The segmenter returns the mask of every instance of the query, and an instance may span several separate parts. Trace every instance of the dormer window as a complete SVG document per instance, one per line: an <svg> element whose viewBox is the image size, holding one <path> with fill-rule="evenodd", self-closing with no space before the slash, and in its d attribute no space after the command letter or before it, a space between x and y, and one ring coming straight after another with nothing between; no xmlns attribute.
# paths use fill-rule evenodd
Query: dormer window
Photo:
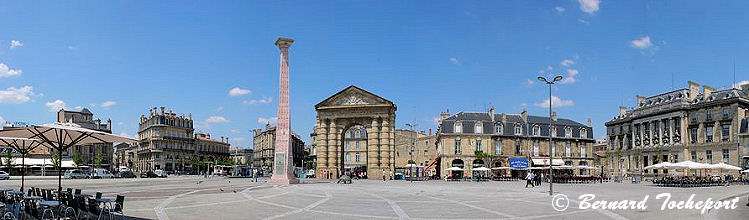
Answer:
<svg viewBox="0 0 749 220"><path fill-rule="evenodd" d="M572 137L572 129L569 127L565 127L565 137Z"/></svg>
<svg viewBox="0 0 749 220"><path fill-rule="evenodd" d="M587 130L585 128L581 128L580 133L580 138L587 138Z"/></svg>
<svg viewBox="0 0 749 220"><path fill-rule="evenodd" d="M456 121L454 127L455 133L462 133L462 122L458 121Z"/></svg>
<svg viewBox="0 0 749 220"><path fill-rule="evenodd" d="M499 123L498 122L495 126L495 133L498 134L502 134L503 132L503 124Z"/></svg>
<svg viewBox="0 0 749 220"><path fill-rule="evenodd" d="M535 136L540 136L540 126L536 125L533 126L532 135Z"/></svg>
<svg viewBox="0 0 749 220"><path fill-rule="evenodd" d="M522 127L518 124L517 123L514 127L514 131L515 135L522 135Z"/></svg>
<svg viewBox="0 0 749 220"><path fill-rule="evenodd" d="M553 137L557 137L557 127L555 126L552 127L551 136Z"/></svg>
<svg viewBox="0 0 749 220"><path fill-rule="evenodd" d="M476 122L474 129L474 133L480 134L483 133L483 124L480 120L479 122Z"/></svg>

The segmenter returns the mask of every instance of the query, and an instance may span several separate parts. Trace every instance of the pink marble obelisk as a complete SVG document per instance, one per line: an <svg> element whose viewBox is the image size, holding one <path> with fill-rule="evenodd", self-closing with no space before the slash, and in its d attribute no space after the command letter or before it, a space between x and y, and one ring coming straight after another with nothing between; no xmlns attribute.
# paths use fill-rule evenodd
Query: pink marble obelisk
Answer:
<svg viewBox="0 0 749 220"><path fill-rule="evenodd" d="M299 182L293 175L293 154L291 144L290 111L289 102L289 78L288 55L288 50L294 40L289 38L279 37L274 44L280 48L280 73L277 120L273 169L273 173L270 182L273 184L286 185Z"/></svg>

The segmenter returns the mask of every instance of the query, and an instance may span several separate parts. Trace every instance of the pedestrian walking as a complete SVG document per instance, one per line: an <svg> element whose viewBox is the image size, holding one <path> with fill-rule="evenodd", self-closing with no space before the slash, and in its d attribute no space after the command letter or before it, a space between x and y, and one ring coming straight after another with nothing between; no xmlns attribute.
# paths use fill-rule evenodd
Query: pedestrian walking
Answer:
<svg viewBox="0 0 749 220"><path fill-rule="evenodd" d="M532 172L528 172L526 176L526 186L525 186L527 189L528 185L531 185L531 187L534 187L532 181L534 177L534 174Z"/></svg>
<svg viewBox="0 0 749 220"><path fill-rule="evenodd" d="M383 181L386 181L386 174L387 174L385 170L383 168L382 173L382 177Z"/></svg>

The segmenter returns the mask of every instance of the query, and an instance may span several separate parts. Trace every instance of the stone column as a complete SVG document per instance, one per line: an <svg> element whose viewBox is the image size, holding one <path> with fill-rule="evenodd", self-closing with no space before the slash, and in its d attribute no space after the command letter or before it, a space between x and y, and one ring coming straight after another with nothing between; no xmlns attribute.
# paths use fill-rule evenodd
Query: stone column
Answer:
<svg viewBox="0 0 749 220"><path fill-rule="evenodd" d="M380 138L381 140L380 149L378 153L380 160L379 162L381 168L382 167L389 171L390 164L391 134L391 127L390 123L389 119L383 119L382 126L382 130Z"/></svg>
<svg viewBox="0 0 749 220"><path fill-rule="evenodd" d="M373 179L381 178L380 173L381 175L381 170L378 166L377 155L377 151L379 144L379 134L380 130L378 120L377 118L372 118L371 124L368 130L368 134L367 139L368 137L367 145L368 143L367 152L367 166L368 178Z"/></svg>
<svg viewBox="0 0 749 220"><path fill-rule="evenodd" d="M328 135L328 163L328 167L334 178L337 178L338 169L340 169L339 164L339 158L338 133L338 128L337 130L335 119L331 119L329 124Z"/></svg>
<svg viewBox="0 0 749 220"><path fill-rule="evenodd" d="M294 41L293 39L279 37L274 44L280 48L280 74L278 104L276 136L274 156L273 173L270 182L276 184L287 185L293 183L298 183L298 181L293 175L293 153L291 143L290 113L289 102L289 78L288 55L288 49Z"/></svg>
<svg viewBox="0 0 749 220"><path fill-rule="evenodd" d="M389 161L390 161L389 165L389 169L394 172L395 160L395 133L394 135L395 129L395 116L394 114L391 118L390 131L389 136L390 141L389 148L390 148L389 152Z"/></svg>
<svg viewBox="0 0 749 220"><path fill-rule="evenodd" d="M328 152L327 135L328 125L325 121L325 119L318 119L315 133L317 134L317 155L318 155L317 159L316 178L325 178L321 174L323 170L328 168L328 160L327 156Z"/></svg>

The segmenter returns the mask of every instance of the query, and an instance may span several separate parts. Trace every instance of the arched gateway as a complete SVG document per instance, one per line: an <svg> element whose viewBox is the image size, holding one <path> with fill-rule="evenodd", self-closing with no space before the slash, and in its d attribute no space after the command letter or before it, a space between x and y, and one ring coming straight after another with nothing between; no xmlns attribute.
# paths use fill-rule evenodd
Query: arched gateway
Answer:
<svg viewBox="0 0 749 220"><path fill-rule="evenodd" d="M382 179L383 173L388 177L394 169L394 148L395 112L397 108L394 103L358 87L352 85L315 105L317 115L316 119L315 132L317 139L317 162L316 173L318 178L337 178L342 174L348 172L361 173L362 169L366 171L366 177L370 179ZM363 137L361 141L362 146L346 144L346 135L351 127L364 127L366 135L355 137ZM367 166L358 165L352 168L351 156L345 157L347 152L351 155L359 155L352 158Z"/></svg>

